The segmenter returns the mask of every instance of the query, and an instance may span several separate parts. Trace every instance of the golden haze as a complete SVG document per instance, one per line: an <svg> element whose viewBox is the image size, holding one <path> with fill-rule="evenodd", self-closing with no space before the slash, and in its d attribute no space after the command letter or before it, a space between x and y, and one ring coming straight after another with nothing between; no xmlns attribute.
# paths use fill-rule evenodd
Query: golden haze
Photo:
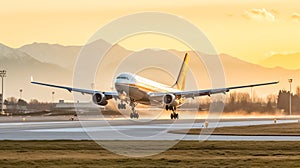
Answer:
<svg viewBox="0 0 300 168"><path fill-rule="evenodd" d="M108 1L100 1L94 0L88 1L65 1L51 0L39 1L35 0L19 1L13 0L11 1L2 1L0 7L1 32L0 33L1 40L0 42L12 47L19 47L25 44L36 42L58 43L65 45L81 45L85 43L93 33L108 22L121 16L144 11L154 11L165 12L181 16L199 27L207 36L214 45L218 52L232 55L241 59L255 63L261 63L271 53L299 52L300 36L300 18L298 18L300 11L300 1L294 0L285 1L281 0L275 2L270 0L262 2L258 0L250 1L242 1L231 0L227 1L217 0L207 2L194 0L180 1L179 0L173 1L168 0L161 2L141 0L131 0L124 2L114 0ZM147 46L151 46L163 48L171 48L181 50L186 48L182 45L178 45L178 42L165 41L165 38L154 37L157 40L147 40ZM146 46L138 40L126 40L120 44L129 49L138 50Z"/></svg>

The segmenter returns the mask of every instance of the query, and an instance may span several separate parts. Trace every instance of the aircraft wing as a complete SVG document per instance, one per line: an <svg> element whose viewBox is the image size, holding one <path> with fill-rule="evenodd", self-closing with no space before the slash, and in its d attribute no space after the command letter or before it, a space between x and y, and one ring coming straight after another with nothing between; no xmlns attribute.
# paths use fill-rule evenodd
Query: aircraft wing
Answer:
<svg viewBox="0 0 300 168"><path fill-rule="evenodd" d="M224 93L229 92L230 90L242 88L253 87L259 86L270 85L279 83L279 81L275 81L277 82L272 82L256 84L246 85L236 86L223 88L211 89L201 90L187 91L169 92L169 94L173 94L176 96L178 96L186 98L192 98L200 96L206 96L206 95L210 96L211 94ZM159 96L163 96L167 93L151 93L150 96L158 97Z"/></svg>
<svg viewBox="0 0 300 168"><path fill-rule="evenodd" d="M87 94L102 93L106 96L108 97L106 98L112 98L112 96L118 96L118 93L116 92L105 92L94 90L84 89L76 88L65 86L56 85L44 83L38 82L33 81L31 77L31 83L34 84L46 86L51 87L57 88L64 89L70 92L78 92L83 94Z"/></svg>

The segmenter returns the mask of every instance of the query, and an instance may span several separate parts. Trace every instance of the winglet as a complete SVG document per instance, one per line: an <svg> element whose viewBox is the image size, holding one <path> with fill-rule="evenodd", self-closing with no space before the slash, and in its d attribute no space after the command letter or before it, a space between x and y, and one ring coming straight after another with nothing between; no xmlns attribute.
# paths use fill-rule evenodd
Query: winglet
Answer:
<svg viewBox="0 0 300 168"><path fill-rule="evenodd" d="M31 82L33 82L33 77L31 75Z"/></svg>

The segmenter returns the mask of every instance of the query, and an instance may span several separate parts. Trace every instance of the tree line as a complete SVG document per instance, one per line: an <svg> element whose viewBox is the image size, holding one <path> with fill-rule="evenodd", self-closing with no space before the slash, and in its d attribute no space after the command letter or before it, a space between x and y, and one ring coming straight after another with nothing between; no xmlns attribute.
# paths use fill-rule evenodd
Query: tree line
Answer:
<svg viewBox="0 0 300 168"><path fill-rule="evenodd" d="M300 114L300 87L299 85L296 89L296 93L295 94L291 93L288 91L284 90L280 90L278 95L277 108L282 110L287 113L290 109L290 97L291 99L291 110L293 114Z"/></svg>
<svg viewBox="0 0 300 168"><path fill-rule="evenodd" d="M54 107L53 103L44 102L40 102L36 99L32 99L28 102L22 99L18 99L14 97L10 97L6 99L5 98L4 105L9 106L24 106L28 109L41 110L50 110Z"/></svg>
<svg viewBox="0 0 300 168"><path fill-rule="evenodd" d="M224 107L224 112L238 112L242 111L250 114L250 113L254 112L263 113L274 114L275 112L283 114L289 114L289 108L290 96L291 94L292 110L292 114L300 114L300 86L297 86L295 94L288 92L290 91L283 90L279 90L278 95L274 94L268 95L265 99L261 98L260 98L256 95L255 94L251 97L249 93L245 92L232 92L228 94L230 95L226 97L226 101L224 102L212 102L215 103L220 103L225 106ZM209 99L206 99L200 103L200 110L207 109L209 108L210 103L211 103Z"/></svg>

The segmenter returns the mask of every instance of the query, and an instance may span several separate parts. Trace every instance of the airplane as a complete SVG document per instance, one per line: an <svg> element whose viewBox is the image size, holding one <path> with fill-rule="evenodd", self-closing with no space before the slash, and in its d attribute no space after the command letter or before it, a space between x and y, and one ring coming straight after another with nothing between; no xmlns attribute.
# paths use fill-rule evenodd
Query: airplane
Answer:
<svg viewBox="0 0 300 168"><path fill-rule="evenodd" d="M113 98L122 100L120 104L118 104L118 109L126 109L126 104L128 101L132 111L130 114L130 119L139 119L139 113L135 110L136 104L141 104L150 106L153 105L163 105L164 109L171 112L170 117L172 119L179 119L179 115L176 111L176 108L182 105L185 99L190 98L194 98L200 96L209 96L213 94L221 93L225 94L231 90L235 89L275 84L279 83L279 81L264 83L246 85L229 87L212 89L198 90L184 91L186 78L186 74L188 69L188 65L190 58L189 54L186 53L177 78L176 82L172 86L168 86L143 77L128 72L120 73L115 79L114 83L116 91L103 91L84 89L50 84L33 81L31 77L31 83L34 84L57 88L68 90L70 92L79 92L83 94L88 94L92 95L92 102L98 105L103 106L108 105L108 100Z"/></svg>

